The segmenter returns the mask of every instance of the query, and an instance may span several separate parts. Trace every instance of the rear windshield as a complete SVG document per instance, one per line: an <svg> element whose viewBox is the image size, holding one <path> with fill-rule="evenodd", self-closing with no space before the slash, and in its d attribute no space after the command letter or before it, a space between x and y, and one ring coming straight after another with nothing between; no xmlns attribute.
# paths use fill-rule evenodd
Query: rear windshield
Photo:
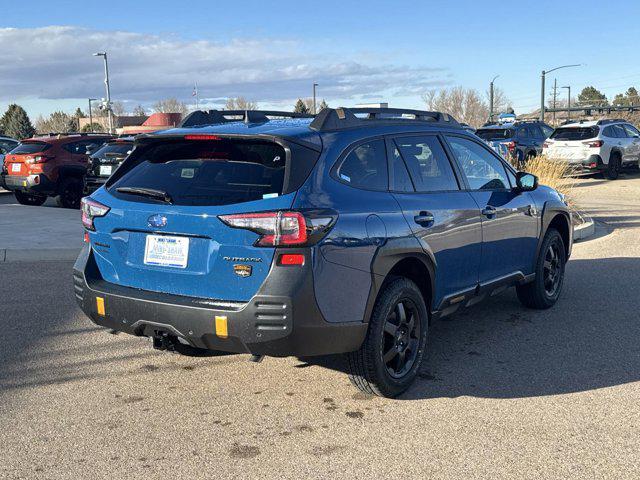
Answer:
<svg viewBox="0 0 640 480"><path fill-rule="evenodd" d="M264 141L231 140L226 139L214 141L182 141L148 146L129 164L125 160L123 171L109 187L109 191L116 196L130 201L157 202L153 198L119 191L125 188L139 188L156 190L165 193L172 203L178 205L213 206L247 202L277 196L283 193L283 185L285 173L286 155L284 148L278 144Z"/></svg>
<svg viewBox="0 0 640 480"><path fill-rule="evenodd" d="M42 152L46 150L52 146L48 143L40 142L25 142L27 143L22 143L15 147L10 153L15 154L30 154Z"/></svg>
<svg viewBox="0 0 640 480"><path fill-rule="evenodd" d="M479 129L475 134L484 140L500 140L512 138L514 135L514 130L506 128L502 129L497 128L493 129Z"/></svg>
<svg viewBox="0 0 640 480"><path fill-rule="evenodd" d="M109 143L104 145L91 155L92 158L96 158L101 159L117 157L119 158L123 158L127 156L133 148L133 143L127 143Z"/></svg>
<svg viewBox="0 0 640 480"><path fill-rule="evenodd" d="M595 127L569 127L559 128L554 131L550 138L556 140L564 140L568 141L579 140L584 140L592 138L597 136L600 128L593 126Z"/></svg>

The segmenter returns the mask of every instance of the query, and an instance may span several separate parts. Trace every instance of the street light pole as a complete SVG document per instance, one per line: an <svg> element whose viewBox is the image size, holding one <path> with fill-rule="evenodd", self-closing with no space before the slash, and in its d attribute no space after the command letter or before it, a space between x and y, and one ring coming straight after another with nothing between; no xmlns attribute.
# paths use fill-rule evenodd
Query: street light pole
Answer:
<svg viewBox="0 0 640 480"><path fill-rule="evenodd" d="M553 124L555 128L556 120L556 108L557 88L557 79L558 78L554 79L554 84L553 103L553 109L554 107L553 116Z"/></svg>
<svg viewBox="0 0 640 480"><path fill-rule="evenodd" d="M113 118L111 106L110 86L109 79L108 63L107 52L98 52L93 54L96 56L102 56L104 61L105 75L105 84L107 99L107 108L109 129L109 133L113 133Z"/></svg>
<svg viewBox="0 0 640 480"><path fill-rule="evenodd" d="M570 115L571 101L571 87L569 86L564 86L561 88L566 88L568 91L567 113L567 123L570 119Z"/></svg>
<svg viewBox="0 0 640 480"><path fill-rule="evenodd" d="M554 68L546 71L542 69L541 76L541 93L540 116L540 120L544 122L545 106L545 78L546 74L550 73L557 70L564 68L575 67L582 66L582 64L572 64L570 65L565 65Z"/></svg>
<svg viewBox="0 0 640 480"><path fill-rule="evenodd" d="M313 114L315 115L317 114L316 101L316 88L318 85L319 84L314 82L313 85Z"/></svg>
<svg viewBox="0 0 640 480"><path fill-rule="evenodd" d="M493 114L494 106L494 81L501 75L497 75L491 80L490 85L490 104L489 121L492 122L494 113Z"/></svg>
<svg viewBox="0 0 640 480"><path fill-rule="evenodd" d="M92 112L92 101L98 100L94 98L89 98L88 101L89 111L89 115L90 125L89 123L90 132L93 133L93 129Z"/></svg>

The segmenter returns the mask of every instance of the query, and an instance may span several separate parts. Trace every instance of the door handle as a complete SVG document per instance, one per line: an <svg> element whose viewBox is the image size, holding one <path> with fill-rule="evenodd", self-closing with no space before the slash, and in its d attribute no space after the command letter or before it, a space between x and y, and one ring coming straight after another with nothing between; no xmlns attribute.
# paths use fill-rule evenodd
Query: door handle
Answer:
<svg viewBox="0 0 640 480"><path fill-rule="evenodd" d="M496 215L497 213L497 209L494 207L490 205L487 205L482 211L481 213L485 216L489 218L490 218Z"/></svg>
<svg viewBox="0 0 640 480"><path fill-rule="evenodd" d="M432 213L425 211L421 211L418 215L414 216L414 221L418 224L422 226L432 226L430 225L434 223L434 216Z"/></svg>

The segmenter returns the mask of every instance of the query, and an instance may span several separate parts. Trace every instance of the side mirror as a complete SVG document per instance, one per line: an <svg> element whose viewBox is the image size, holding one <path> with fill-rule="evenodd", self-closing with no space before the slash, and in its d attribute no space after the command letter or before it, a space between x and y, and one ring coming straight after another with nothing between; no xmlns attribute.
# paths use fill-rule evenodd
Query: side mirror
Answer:
<svg viewBox="0 0 640 480"><path fill-rule="evenodd" d="M523 192L527 191L531 191L535 190L538 186L538 179L535 175L525 172L517 172L516 177L517 186L518 190Z"/></svg>

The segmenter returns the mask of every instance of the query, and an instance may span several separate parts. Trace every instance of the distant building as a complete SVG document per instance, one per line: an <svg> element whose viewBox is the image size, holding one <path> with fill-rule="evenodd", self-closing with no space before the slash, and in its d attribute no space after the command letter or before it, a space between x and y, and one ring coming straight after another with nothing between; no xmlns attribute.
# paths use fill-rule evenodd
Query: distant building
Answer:
<svg viewBox="0 0 640 480"><path fill-rule="evenodd" d="M117 134L135 134L151 132L164 129L176 127L180 124L182 117L181 113L154 113L149 116L114 116L114 125ZM94 124L100 125L104 131L108 130L108 117L94 117L92 119ZM78 118L79 122L79 130L90 124L89 117Z"/></svg>

